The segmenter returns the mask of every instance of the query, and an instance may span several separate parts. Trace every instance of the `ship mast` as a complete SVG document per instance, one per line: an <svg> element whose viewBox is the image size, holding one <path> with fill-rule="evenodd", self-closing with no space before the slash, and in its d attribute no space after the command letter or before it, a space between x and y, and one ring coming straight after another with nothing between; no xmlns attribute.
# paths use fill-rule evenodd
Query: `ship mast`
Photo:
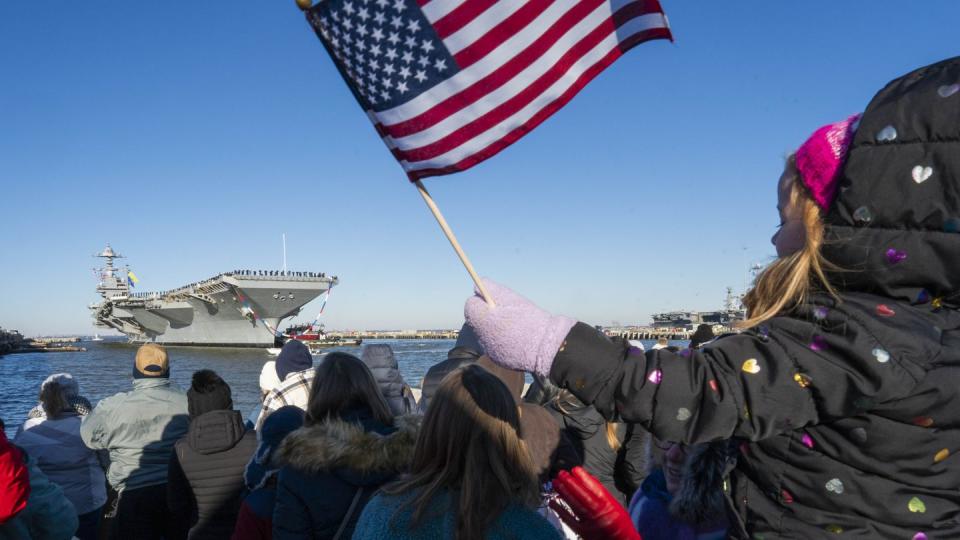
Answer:
<svg viewBox="0 0 960 540"><path fill-rule="evenodd" d="M118 270L113 263L114 259L125 258L124 256L114 251L108 243L106 248L93 256L106 259L105 266L100 269L100 281L97 287L97 291L105 298L127 297L129 294L129 290L126 279L118 276Z"/></svg>

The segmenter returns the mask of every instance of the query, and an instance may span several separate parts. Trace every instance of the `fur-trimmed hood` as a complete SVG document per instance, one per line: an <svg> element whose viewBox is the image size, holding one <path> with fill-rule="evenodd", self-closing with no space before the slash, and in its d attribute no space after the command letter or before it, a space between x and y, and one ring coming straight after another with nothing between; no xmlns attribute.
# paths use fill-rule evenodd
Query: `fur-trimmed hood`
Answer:
<svg viewBox="0 0 960 540"><path fill-rule="evenodd" d="M288 466L306 474L335 473L354 484L377 483L382 475L392 476L407 469L411 462L422 418L410 415L395 418L393 427L385 426L367 416L354 421L337 419L298 429L284 439L275 455L279 466Z"/></svg>

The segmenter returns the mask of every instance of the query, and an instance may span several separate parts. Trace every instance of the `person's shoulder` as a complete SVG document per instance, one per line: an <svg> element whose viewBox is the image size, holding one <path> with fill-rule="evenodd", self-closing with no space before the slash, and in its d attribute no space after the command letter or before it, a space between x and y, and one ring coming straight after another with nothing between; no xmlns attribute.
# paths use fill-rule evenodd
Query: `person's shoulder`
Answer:
<svg viewBox="0 0 960 540"><path fill-rule="evenodd" d="M131 397L132 391L127 391L123 392L119 392L110 396L105 397L98 402L91 413L104 413L123 406Z"/></svg>
<svg viewBox="0 0 960 540"><path fill-rule="evenodd" d="M32 418L28 418L21 426L18 436L34 427L44 423L47 419L44 417L36 417Z"/></svg>
<svg viewBox="0 0 960 540"><path fill-rule="evenodd" d="M379 492L370 499L364 507L356 526L353 539L378 539L392 536L388 529L394 519L405 522L404 516L398 511L404 500L404 496L390 495Z"/></svg>
<svg viewBox="0 0 960 540"><path fill-rule="evenodd" d="M496 522L507 531L524 530L524 538L550 540L561 538L556 528L542 515L536 510L517 504L509 504Z"/></svg>

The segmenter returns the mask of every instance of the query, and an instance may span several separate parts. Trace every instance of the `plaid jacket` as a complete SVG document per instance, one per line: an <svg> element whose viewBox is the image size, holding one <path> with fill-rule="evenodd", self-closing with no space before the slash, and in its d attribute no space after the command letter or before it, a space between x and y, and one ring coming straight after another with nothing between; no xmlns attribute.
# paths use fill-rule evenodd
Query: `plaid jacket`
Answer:
<svg viewBox="0 0 960 540"><path fill-rule="evenodd" d="M259 431L266 418L274 411L284 406L291 405L306 410L311 385L315 375L315 369L311 367L307 370L291 373L277 386L267 394L264 399L256 425L256 430Z"/></svg>

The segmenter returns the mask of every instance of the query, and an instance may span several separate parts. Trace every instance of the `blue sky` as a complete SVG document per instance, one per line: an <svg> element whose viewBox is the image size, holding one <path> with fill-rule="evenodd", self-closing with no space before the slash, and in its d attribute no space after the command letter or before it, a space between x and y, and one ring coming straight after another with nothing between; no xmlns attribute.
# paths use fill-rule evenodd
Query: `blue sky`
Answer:
<svg viewBox="0 0 960 540"><path fill-rule="evenodd" d="M110 241L141 278L140 290L165 289L235 268L279 268L282 232L288 235L288 267L340 275L323 320L332 328L427 328L459 326L471 283L415 191L370 126L292 1L0 3L0 160L0 326L36 334L93 332L86 305L97 300L91 255ZM742 290L750 263L768 261L774 252L768 241L776 226L775 185L785 156L818 126L860 110L883 84L909 70L956 54L960 5L952 0L932 0L912 5L886 0L866 2L702 2L663 0L677 43L653 42L636 48L603 73L563 110L500 155L468 172L425 181L480 273L504 282L549 309L596 324L647 322L653 311L719 308L727 284ZM315 302L302 315L309 320L319 307Z"/></svg>

